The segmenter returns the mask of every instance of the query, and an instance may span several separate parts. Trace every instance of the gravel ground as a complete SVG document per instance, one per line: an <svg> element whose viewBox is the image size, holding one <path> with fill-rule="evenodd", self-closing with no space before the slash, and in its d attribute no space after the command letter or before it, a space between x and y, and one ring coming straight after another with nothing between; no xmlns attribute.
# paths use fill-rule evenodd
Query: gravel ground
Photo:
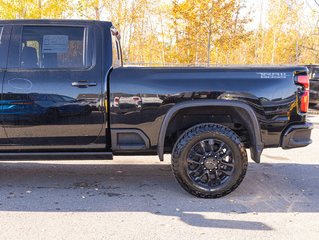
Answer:
<svg viewBox="0 0 319 240"><path fill-rule="evenodd" d="M78 239L170 239L259 239L319 239L319 161L319 115L309 116L309 120L315 123L313 134L314 143L310 147L286 151L279 149L269 149L264 151L261 164L250 163L246 178L237 190L224 198L213 200L196 199L181 189L171 173L168 155L164 163L160 163L156 157L116 157L114 161L83 161L27 162L0 162L0 239Z"/></svg>

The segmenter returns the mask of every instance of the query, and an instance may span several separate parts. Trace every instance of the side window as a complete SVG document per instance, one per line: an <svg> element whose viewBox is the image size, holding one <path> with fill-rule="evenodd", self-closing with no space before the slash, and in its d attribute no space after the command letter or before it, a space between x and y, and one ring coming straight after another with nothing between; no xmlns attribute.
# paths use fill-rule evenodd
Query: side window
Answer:
<svg viewBox="0 0 319 240"><path fill-rule="evenodd" d="M2 25L1 27L0 25L0 45L1 43L2 35L3 29Z"/></svg>
<svg viewBox="0 0 319 240"><path fill-rule="evenodd" d="M5 68L6 66L7 58L6 60L7 54L7 47L5 43L4 44L3 33L3 28L4 27L0 26L0 68Z"/></svg>
<svg viewBox="0 0 319 240"><path fill-rule="evenodd" d="M92 60L87 57L92 55L88 53L87 45L86 28L82 27L39 26L36 27L32 26L28 26L23 28L20 50L20 67L24 69L44 68L53 69L60 68L83 69L91 66Z"/></svg>
<svg viewBox="0 0 319 240"><path fill-rule="evenodd" d="M118 40L112 33L112 66L115 68L120 67L122 66L122 62L120 49L120 45Z"/></svg>

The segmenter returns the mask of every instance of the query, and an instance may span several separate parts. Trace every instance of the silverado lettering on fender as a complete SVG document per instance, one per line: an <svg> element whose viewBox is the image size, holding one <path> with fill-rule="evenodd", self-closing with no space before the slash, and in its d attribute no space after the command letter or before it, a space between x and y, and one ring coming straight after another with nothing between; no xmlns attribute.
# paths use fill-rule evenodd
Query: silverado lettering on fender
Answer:
<svg viewBox="0 0 319 240"><path fill-rule="evenodd" d="M165 153L172 154L172 167L177 180L186 191L198 197L213 198L224 196L234 190L244 178L247 167L246 147L250 149L251 157L255 162L260 162L260 157L264 148L280 147L287 149L310 145L312 125L305 121L309 103L309 81L306 67L291 66L282 67L184 68L151 68L123 67L119 34L110 22L63 20L16 20L14 21L0 21L0 77L2 86L1 101L0 156L2 160L24 159L91 159L95 158L110 159L114 155L158 155L162 161Z"/></svg>

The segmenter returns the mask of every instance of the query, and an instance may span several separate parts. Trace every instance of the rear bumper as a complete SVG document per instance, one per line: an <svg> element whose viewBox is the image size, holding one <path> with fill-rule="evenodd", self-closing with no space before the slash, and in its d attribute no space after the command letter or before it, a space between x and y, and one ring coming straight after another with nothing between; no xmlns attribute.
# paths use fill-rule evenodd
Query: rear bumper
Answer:
<svg viewBox="0 0 319 240"><path fill-rule="evenodd" d="M305 123L303 124L293 125L289 127L285 131L282 136L281 148L285 149L289 149L303 147L307 146L312 143L311 136L311 132L313 128L313 124L309 123Z"/></svg>

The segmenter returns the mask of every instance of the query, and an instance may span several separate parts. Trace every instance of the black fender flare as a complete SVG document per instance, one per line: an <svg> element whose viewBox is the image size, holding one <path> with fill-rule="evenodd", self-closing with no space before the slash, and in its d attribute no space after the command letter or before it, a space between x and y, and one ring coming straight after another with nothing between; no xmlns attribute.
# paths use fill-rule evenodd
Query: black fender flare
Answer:
<svg viewBox="0 0 319 240"><path fill-rule="evenodd" d="M231 107L238 109L242 111L247 115L248 119L246 118L249 124L247 124L249 133L251 140L251 157L255 162L260 163L260 159L264 146L261 135L261 128L255 113L251 106L245 103L239 101L231 100L194 100L192 101L188 101L176 104L171 108L169 110L166 114L164 118L162 123L158 140L157 152L160 159L162 162L164 159L164 152L165 138L168 126L171 120L180 110L188 108L203 107L214 107L218 106Z"/></svg>

